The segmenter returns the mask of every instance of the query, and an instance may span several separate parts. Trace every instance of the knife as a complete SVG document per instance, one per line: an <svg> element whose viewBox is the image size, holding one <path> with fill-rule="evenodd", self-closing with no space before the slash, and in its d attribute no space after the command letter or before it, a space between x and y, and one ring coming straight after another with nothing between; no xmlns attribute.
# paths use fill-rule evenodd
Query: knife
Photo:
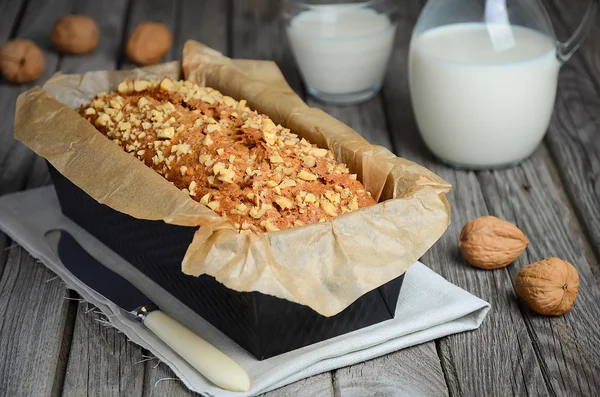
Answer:
<svg viewBox="0 0 600 397"><path fill-rule="evenodd" d="M46 233L46 240L51 248L68 270L82 282L118 306L126 310L140 319L142 323L201 374L210 381L221 388L232 391L248 391L250 386L249 376L237 363L187 328L163 312L147 297L127 280L111 270L92 256L65 230L56 229Z"/></svg>

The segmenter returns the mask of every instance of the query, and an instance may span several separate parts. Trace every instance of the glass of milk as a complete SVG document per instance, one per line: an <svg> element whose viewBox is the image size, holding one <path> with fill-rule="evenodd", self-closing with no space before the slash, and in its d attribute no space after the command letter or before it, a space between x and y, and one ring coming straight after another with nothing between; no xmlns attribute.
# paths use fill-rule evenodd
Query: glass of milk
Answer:
<svg viewBox="0 0 600 397"><path fill-rule="evenodd" d="M342 2L313 0L303 1L287 0L285 16L287 36L302 77L309 94L325 102L341 104L348 104L360 102L370 99L380 90L393 46L396 28L395 11L398 4L392 0L378 0L357 2L348 0Z"/></svg>
<svg viewBox="0 0 600 397"><path fill-rule="evenodd" d="M450 165L473 169L488 169L505 167L517 164L530 155L541 142L549 125L555 100L560 66L569 59L593 24L597 3L592 1L581 26L570 40L563 44L557 42L549 17L539 0L429 0L422 12L413 32L409 53L409 77L411 98L417 124L426 145L440 159Z"/></svg>

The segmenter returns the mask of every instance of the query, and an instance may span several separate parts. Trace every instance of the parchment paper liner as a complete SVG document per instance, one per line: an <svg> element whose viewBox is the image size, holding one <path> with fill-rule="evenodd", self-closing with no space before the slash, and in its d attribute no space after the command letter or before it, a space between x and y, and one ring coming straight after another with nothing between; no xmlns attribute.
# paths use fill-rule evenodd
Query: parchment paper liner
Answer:
<svg viewBox="0 0 600 397"><path fill-rule="evenodd" d="M371 145L354 130L320 110L308 107L291 89L274 63L268 61L232 60L198 42L188 40L183 51L183 61L127 71L102 71L76 75L55 75L41 88L35 87L18 97L15 121L15 137L47 160L64 175L96 200L116 210L140 219L163 220L170 224L199 227L181 265L183 272L190 275L209 274L229 288L239 291L257 291L306 305L325 316L335 315L365 293L403 274L444 232L449 222L450 212L445 195L450 189L449 184L425 168L394 155L385 148ZM125 78L160 78L166 76L181 78L181 68L185 78L214 88L237 99L246 99L250 106L321 147L327 147L355 173L380 203L336 218L328 222L263 234L238 234L229 221L193 200L134 157L124 152L73 110L100 92L113 90Z"/></svg>

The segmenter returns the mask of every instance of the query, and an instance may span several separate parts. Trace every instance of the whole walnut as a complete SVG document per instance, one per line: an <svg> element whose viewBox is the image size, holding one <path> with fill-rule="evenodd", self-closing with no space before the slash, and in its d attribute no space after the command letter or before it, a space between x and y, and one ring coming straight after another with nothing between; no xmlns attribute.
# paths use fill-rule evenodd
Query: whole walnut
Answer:
<svg viewBox="0 0 600 397"><path fill-rule="evenodd" d="M467 223L462 230L459 241L459 246L466 261L476 267L484 269L495 269L504 267L515 261L523 252L530 242L525 235L513 224L493 216L483 216Z"/></svg>
<svg viewBox="0 0 600 397"><path fill-rule="evenodd" d="M57 20L52 32L52 41L56 49L60 52L67 54L81 55L88 53L96 48L100 39L100 30L93 18L83 15L67 15Z"/></svg>
<svg viewBox="0 0 600 397"><path fill-rule="evenodd" d="M0 70L5 77L11 82L19 84L33 82L39 79L43 72L45 63L43 52L32 41L23 39L16 39L6 43L0 47Z"/></svg>
<svg viewBox="0 0 600 397"><path fill-rule="evenodd" d="M518 294L527 304L532 310L540 314L550 316L556 316L561 315L568 311L572 306L576 299L580 283L578 273L576 269L571 263L555 257L551 257L535 263L530 264L521 269L515 280L515 286Z"/></svg>
<svg viewBox="0 0 600 397"><path fill-rule="evenodd" d="M168 52L171 47L172 41L171 35L167 27L163 23L149 22L145 22L139 24L132 33L129 38L126 45L126 52L130 60L135 63L141 65L150 65L159 62Z"/></svg>

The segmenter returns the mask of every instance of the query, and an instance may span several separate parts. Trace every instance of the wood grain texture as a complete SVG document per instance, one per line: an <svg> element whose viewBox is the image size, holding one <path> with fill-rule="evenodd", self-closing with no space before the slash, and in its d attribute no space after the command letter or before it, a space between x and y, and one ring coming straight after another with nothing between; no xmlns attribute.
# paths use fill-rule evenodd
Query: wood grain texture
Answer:
<svg viewBox="0 0 600 397"><path fill-rule="evenodd" d="M62 298L68 293L65 287L55 276L20 247L15 247L10 250L5 270L0 281L0 353L0 390L4 396L50 396L55 389L55 378L61 345L63 331L67 315L68 302Z"/></svg>
<svg viewBox="0 0 600 397"><path fill-rule="evenodd" d="M129 14L127 16L125 30L125 35L123 39L122 53L119 65L119 69L131 69L139 66L131 63L124 52L125 44L127 40L138 24L144 22L159 22L165 24L171 33L172 37L177 37L177 18L181 0L174 0L170 1L160 0L130 0ZM174 45L172 45L170 50L161 62L177 59L181 56L177 53Z"/></svg>
<svg viewBox="0 0 600 397"><path fill-rule="evenodd" d="M67 289L58 281L46 282L55 276L17 246L13 246L5 253L2 245L3 254L8 253L7 261L0 280L0 323L0 351L2 366L0 373L0 388L4 395L20 395L43 396L54 395L60 390L62 374L61 359L64 348L62 341L66 323L69 318L69 305L63 298ZM27 4L20 19L15 15L15 26L7 21L3 21L2 35L8 34L3 26L10 26L16 37L31 39L43 49L45 60L45 72L37 83L19 86L10 84L4 80L0 80L0 105L5 116L0 119L0 194L21 190L27 185L36 186L45 183L43 174L35 173L35 177L30 179L30 171L34 167L35 155L23 145L13 139L13 118L16 98L22 92L37 84L41 84L55 72L60 57L52 50L49 34L56 19L61 15L69 13L71 9L71 2L54 4L43 1L31 0ZM0 18L9 17L10 13L1 14Z"/></svg>
<svg viewBox="0 0 600 397"><path fill-rule="evenodd" d="M308 96L305 101L311 106L319 108L352 127L354 129L372 144L380 145L392 150L392 143L387 129L385 116L382 103L382 99L379 95L374 98L364 103L348 106L336 106L322 103Z"/></svg>
<svg viewBox="0 0 600 397"><path fill-rule="evenodd" d="M82 302L78 308L62 396L75 397L87 395L92 396L129 396L133 397L142 395L145 365L142 361L142 349L133 343L129 343L126 337L116 329L104 322L104 318L95 307Z"/></svg>
<svg viewBox="0 0 600 397"><path fill-rule="evenodd" d="M263 59L275 61L291 87L298 93L302 93L302 84L298 73L295 67L292 53L285 35L284 26L281 16L285 2L266 0L232 0L231 33L231 57L251 59Z"/></svg>
<svg viewBox="0 0 600 397"><path fill-rule="evenodd" d="M407 54L410 35L421 5L418 1L410 1L402 8L395 48L383 91L386 112L397 154L426 166L454 185L448 197L452 208L452 223L444 235L428 252L422 260L434 270L455 284L491 303L492 309L478 331L449 336L439 341L439 351L451 395L547 395L548 391L531 340L515 299L511 277L505 272L487 272L466 265L459 252L457 243L461 228L467 221L479 216L489 214L478 179L474 173L454 170L446 167L435 161L425 147L418 133L411 108L407 77Z"/></svg>
<svg viewBox="0 0 600 397"><path fill-rule="evenodd" d="M592 346L600 346L600 336L598 329L600 290L595 281L578 235L573 232L572 221L573 214L561 203L546 164L548 159L543 148L520 167L500 172L483 172L479 176L489 209L493 214L516 223L529 238L531 242L524 255L519 258L515 264L505 268L513 280L523 265L555 255L570 262L578 269L581 284L576 303L570 311L558 318L550 318L537 315L531 311L513 294L514 300L518 302L540 359L545 378L553 395L576 396L594 395L600 388L600 380L594 374L600 373L600 351Z"/></svg>
<svg viewBox="0 0 600 397"><path fill-rule="evenodd" d="M181 2L178 12L178 16L177 23L178 27L177 34L174 38L175 59L181 59L182 50L186 40L197 40L225 54L228 52L229 16L229 1L219 0L180 0Z"/></svg>
<svg viewBox="0 0 600 397"><path fill-rule="evenodd" d="M27 4L21 21L15 32L15 36L32 40L43 50L45 59L45 70L40 80L34 83L22 85L14 85L9 83L4 79L0 80L0 108L5 116L0 119L0 195L20 190L25 186L28 171L34 158L34 154L22 144L13 139L13 123L15 107L15 102L19 94L36 85L40 85L56 71L60 56L53 51L50 39L50 32L56 20L59 16L70 13L71 5L68 1L56 4L42 0L30 0Z"/></svg>
<svg viewBox="0 0 600 397"><path fill-rule="evenodd" d="M562 67L555 109L549 131L545 140L553 157L559 165L559 171L569 196L573 202L580 220L589 238L596 257L592 264L592 269L595 275L596 282L600 284L600 265L597 261L600 257L600 149L600 72L600 26L597 22L583 45L567 64ZM554 0L548 2L551 18L558 36L562 39L566 39L579 23L588 2L583 0L566 3Z"/></svg>
<svg viewBox="0 0 600 397"><path fill-rule="evenodd" d="M6 1L0 2L0 43L3 43L11 38L11 34L16 28L21 19L22 15L25 10L25 0L21 0L17 1ZM0 232L0 277L1 277L8 255L8 245L10 241L4 233ZM5 143L0 132L0 145L4 144L8 145L8 139ZM5 84L5 81L1 81L0 84ZM0 91L0 97L3 95Z"/></svg>
<svg viewBox="0 0 600 397"><path fill-rule="evenodd" d="M309 378L303 379L283 387L260 395L260 397L293 397L300 396L323 397L331 397L340 395L335 393L331 381L331 375L328 371L327 373L319 374Z"/></svg>
<svg viewBox="0 0 600 397"><path fill-rule="evenodd" d="M28 173L27 178L25 189L30 189L44 186L48 185L52 183L50 177L46 161L45 159L39 156L34 156L32 164Z"/></svg>
<svg viewBox="0 0 600 397"><path fill-rule="evenodd" d="M144 384L143 397L160 397L164 396L175 397L191 397L199 395L189 390L176 376L167 365L163 363L159 363L157 359L152 359L144 363L146 374Z"/></svg>
<svg viewBox="0 0 600 397"><path fill-rule="evenodd" d="M336 396L348 397L407 396L448 396L448 391L434 342L429 342L386 355L382 357L335 371L333 380Z"/></svg>
<svg viewBox="0 0 600 397"><path fill-rule="evenodd" d="M25 0L18 0L16 1L4 1L0 2L0 43L3 43L10 38L11 32L13 32L20 21L20 17L24 9L26 2Z"/></svg>

